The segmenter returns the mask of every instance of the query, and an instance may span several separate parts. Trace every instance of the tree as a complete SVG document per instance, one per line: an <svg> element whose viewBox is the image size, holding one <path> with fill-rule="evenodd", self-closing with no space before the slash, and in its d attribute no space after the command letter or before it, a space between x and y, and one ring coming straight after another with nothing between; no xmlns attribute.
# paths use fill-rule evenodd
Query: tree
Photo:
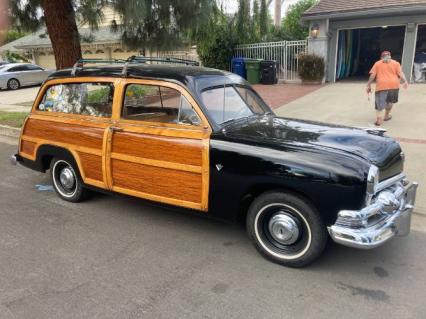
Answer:
<svg viewBox="0 0 426 319"><path fill-rule="evenodd" d="M260 33L262 38L265 38L268 32L268 25L269 21L268 12L268 5L266 4L266 0L261 0L261 3L259 17L259 25Z"/></svg>
<svg viewBox="0 0 426 319"><path fill-rule="evenodd" d="M251 19L250 14L250 0L239 0L238 13L237 11L236 20L236 29L237 35L241 42L242 43L247 43L251 42L252 38L252 34L250 28L250 23Z"/></svg>
<svg viewBox="0 0 426 319"><path fill-rule="evenodd" d="M32 32L45 25L52 44L57 68L71 67L81 56L80 38L76 21L87 22L92 29L97 29L99 21L103 19L102 10L106 5L112 6L119 16L122 23L115 23L112 28L122 34L123 43L133 48L142 46L159 48L173 45L182 40L183 36L190 30L196 29L207 20L206 18L215 4L215 0L82 0L10 0L11 6L10 11L13 24L18 29Z"/></svg>
<svg viewBox="0 0 426 319"><path fill-rule="evenodd" d="M234 48L238 44L235 24L233 20L228 18L221 9L215 8L206 25L198 31L194 38L197 43L197 52L204 66L226 70L229 68L230 59L232 58Z"/></svg>
<svg viewBox="0 0 426 319"><path fill-rule="evenodd" d="M214 0L139 0L110 0L115 11L119 16L122 23L114 23L113 29L122 33L123 42L128 46L132 48L137 48L142 46L151 49L165 49L172 48L181 43L184 38L189 34L196 34L206 23L216 5Z"/></svg>
<svg viewBox="0 0 426 319"><path fill-rule="evenodd" d="M283 20L282 24L282 28L284 28L284 32L293 40L299 40L306 39L308 35L309 31L308 26L302 25L301 22L301 17L303 13L315 4L318 0L301 0L295 4L291 5L286 15Z"/></svg>

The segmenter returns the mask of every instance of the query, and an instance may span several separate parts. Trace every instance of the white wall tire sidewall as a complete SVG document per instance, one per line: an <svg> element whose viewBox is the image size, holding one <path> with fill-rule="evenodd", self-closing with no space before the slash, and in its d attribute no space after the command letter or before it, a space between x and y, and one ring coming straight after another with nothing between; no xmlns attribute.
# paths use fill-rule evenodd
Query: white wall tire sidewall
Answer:
<svg viewBox="0 0 426 319"><path fill-rule="evenodd" d="M260 209L256 215L254 222L254 232L257 241L262 248L262 249L275 258L282 260L294 260L303 257L308 251L311 246L312 242L312 231L310 226L308 222L304 216L299 211L299 210L289 205L281 203L273 203L265 206ZM305 225L308 231L308 241L304 249L296 254L292 255L287 255L279 254L269 248L260 235L258 229L258 225L259 219L264 212L271 206L280 206L288 208L293 212L297 214L300 219Z"/></svg>
<svg viewBox="0 0 426 319"><path fill-rule="evenodd" d="M52 168L52 178L54 186L56 190L59 194L65 198L70 198L74 197L78 190L78 184L79 182L75 171L73 167L67 161L61 160L56 160ZM72 171L76 180L76 184L75 189L72 194L67 194L63 192L60 186L58 186L56 179L56 170L59 163L63 163L70 167L70 168Z"/></svg>

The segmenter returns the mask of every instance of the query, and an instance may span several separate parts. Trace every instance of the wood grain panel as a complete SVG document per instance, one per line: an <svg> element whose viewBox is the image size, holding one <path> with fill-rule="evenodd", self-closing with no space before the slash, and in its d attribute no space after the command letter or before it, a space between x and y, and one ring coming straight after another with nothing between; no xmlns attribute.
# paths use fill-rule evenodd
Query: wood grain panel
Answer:
<svg viewBox="0 0 426 319"><path fill-rule="evenodd" d="M162 168L133 163L112 159L112 164L113 186L125 189L130 189L138 192L196 203L200 203L202 190L202 178L201 174Z"/></svg>
<svg viewBox="0 0 426 319"><path fill-rule="evenodd" d="M67 144L75 144L81 146L98 149L102 149L102 144L104 129L65 123L32 119L30 118L25 125L24 136L39 138Z"/></svg>
<svg viewBox="0 0 426 319"><path fill-rule="evenodd" d="M98 181L103 181L102 161L102 157L100 156L78 152L77 152L80 159L80 161L84 175L87 178Z"/></svg>
<svg viewBox="0 0 426 319"><path fill-rule="evenodd" d="M21 152L25 153L26 154L33 156L35 151L36 143L23 140L25 141L21 141Z"/></svg>
<svg viewBox="0 0 426 319"><path fill-rule="evenodd" d="M146 134L140 134L125 132L118 132L113 135L112 151L113 153L122 154L144 158L169 162L181 163L198 166L202 166L202 149L203 145L201 140L193 139L169 137L165 136L158 136Z"/></svg>

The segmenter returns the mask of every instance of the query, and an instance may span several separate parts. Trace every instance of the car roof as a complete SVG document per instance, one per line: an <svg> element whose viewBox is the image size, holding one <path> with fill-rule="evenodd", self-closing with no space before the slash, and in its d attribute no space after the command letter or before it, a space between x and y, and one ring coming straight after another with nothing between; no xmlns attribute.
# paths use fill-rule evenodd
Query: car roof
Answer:
<svg viewBox="0 0 426 319"><path fill-rule="evenodd" d="M221 85L224 82L241 82L245 80L236 75L227 71L203 67L180 65L134 63L127 66L126 78L131 78L154 79L169 80L179 82L191 88L199 91L208 86L214 86L214 83L219 81ZM123 77L123 65L112 64L114 65L96 66L85 66L77 70L75 77ZM51 73L47 80L54 79L72 77L72 69L64 69Z"/></svg>
<svg viewBox="0 0 426 319"><path fill-rule="evenodd" d="M2 66L4 70L7 70L13 67L24 65L31 65L31 63L8 63Z"/></svg>

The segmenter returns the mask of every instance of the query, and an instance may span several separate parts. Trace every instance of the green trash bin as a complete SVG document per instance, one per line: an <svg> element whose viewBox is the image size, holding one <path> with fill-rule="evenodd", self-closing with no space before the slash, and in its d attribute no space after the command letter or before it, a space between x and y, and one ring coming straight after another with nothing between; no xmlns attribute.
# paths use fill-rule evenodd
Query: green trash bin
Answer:
<svg viewBox="0 0 426 319"><path fill-rule="evenodd" d="M246 59L245 62L247 74L247 79L250 84L256 84L260 83L260 79L261 61L263 60Z"/></svg>

